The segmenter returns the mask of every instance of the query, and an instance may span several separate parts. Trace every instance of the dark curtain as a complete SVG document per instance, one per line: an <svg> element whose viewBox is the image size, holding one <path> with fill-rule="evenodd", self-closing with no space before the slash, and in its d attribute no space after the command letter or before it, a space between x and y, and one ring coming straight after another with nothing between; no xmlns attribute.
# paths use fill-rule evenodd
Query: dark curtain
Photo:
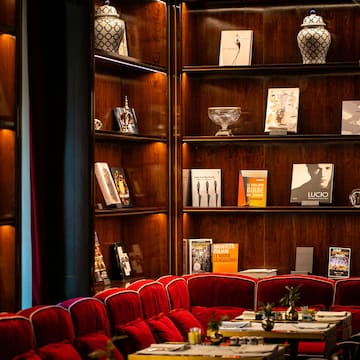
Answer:
<svg viewBox="0 0 360 360"><path fill-rule="evenodd" d="M92 117L91 104L92 80L91 44L92 2L88 0L71 1L57 1L51 12L47 6L41 7L38 2L28 2L29 84L31 119L30 123L31 141L31 170L33 273L33 304L54 303L73 296L90 295L92 282L93 240L92 199Z"/></svg>

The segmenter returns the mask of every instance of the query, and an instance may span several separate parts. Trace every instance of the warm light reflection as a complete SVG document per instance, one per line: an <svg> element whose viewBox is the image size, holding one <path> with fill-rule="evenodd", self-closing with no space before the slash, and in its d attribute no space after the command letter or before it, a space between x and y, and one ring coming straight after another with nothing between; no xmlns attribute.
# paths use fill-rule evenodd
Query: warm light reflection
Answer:
<svg viewBox="0 0 360 360"><path fill-rule="evenodd" d="M15 240L15 227L11 225L1 225L0 228L0 242L3 243L3 241L7 241L6 242Z"/></svg>

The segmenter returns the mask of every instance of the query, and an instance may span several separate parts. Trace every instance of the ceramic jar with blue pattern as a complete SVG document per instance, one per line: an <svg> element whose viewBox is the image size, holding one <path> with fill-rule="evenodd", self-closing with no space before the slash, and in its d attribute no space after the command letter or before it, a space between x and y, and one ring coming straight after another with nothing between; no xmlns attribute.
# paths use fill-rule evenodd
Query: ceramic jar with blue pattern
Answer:
<svg viewBox="0 0 360 360"><path fill-rule="evenodd" d="M317 15L315 10L311 9L309 16L305 17L301 26L302 28L299 32L297 36L297 41L303 60L303 64L322 64L326 62L326 57L331 41L331 36L329 32L325 27L326 25L323 20L321 16Z"/></svg>
<svg viewBox="0 0 360 360"><path fill-rule="evenodd" d="M124 26L117 11L115 7L111 6L109 0L104 1L104 5L97 8L95 13L94 36L95 48L111 52L117 53L124 33Z"/></svg>

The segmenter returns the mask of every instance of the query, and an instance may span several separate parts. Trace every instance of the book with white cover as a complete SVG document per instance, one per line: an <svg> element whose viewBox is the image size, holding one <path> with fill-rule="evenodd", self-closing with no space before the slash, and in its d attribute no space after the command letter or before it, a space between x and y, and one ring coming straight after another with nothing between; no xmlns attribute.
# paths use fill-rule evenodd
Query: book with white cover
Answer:
<svg viewBox="0 0 360 360"><path fill-rule="evenodd" d="M292 132L296 133L297 131L299 99L299 88L269 88L268 92L265 123L265 132L280 131Z"/></svg>
<svg viewBox="0 0 360 360"><path fill-rule="evenodd" d="M291 188L291 195L290 202L293 203L310 204L321 203L328 204L332 203L333 184L334 176L334 164L330 163L324 163L306 164L293 164Z"/></svg>
<svg viewBox="0 0 360 360"><path fill-rule="evenodd" d="M219 66L237 66L250 65L252 56L253 30L222 30L221 33L220 45Z"/></svg>
<svg viewBox="0 0 360 360"><path fill-rule="evenodd" d="M221 169L191 169L191 177L192 199L192 207L206 207L210 208L215 207L221 207Z"/></svg>
<svg viewBox="0 0 360 360"><path fill-rule="evenodd" d="M342 102L342 120L341 135L360 135L360 100L348 100Z"/></svg>
<svg viewBox="0 0 360 360"><path fill-rule="evenodd" d="M237 272L240 274L251 276L259 279L271 276L277 275L278 270L276 269L257 268L252 268L254 269L248 269Z"/></svg>
<svg viewBox="0 0 360 360"><path fill-rule="evenodd" d="M110 170L109 166L107 162L96 162L94 167L95 169L95 175L105 201L106 206L112 206L121 207L121 201L118 193L112 176Z"/></svg>

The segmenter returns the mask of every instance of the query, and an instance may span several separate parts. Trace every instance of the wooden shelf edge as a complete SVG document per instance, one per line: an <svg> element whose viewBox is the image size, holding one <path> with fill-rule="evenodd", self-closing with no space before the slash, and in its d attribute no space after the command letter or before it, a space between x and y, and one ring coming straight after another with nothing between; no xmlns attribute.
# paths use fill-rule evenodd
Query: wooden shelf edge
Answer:
<svg viewBox="0 0 360 360"><path fill-rule="evenodd" d="M119 132L104 130L96 130L95 133L95 139L100 141L102 140L107 141L111 140L115 141L128 142L162 142L166 143L167 141L166 137L160 136L155 136L131 135L126 135L118 133Z"/></svg>
<svg viewBox="0 0 360 360"><path fill-rule="evenodd" d="M95 215L97 218L104 217L114 217L129 216L142 215L161 214L165 214L169 211L168 210L162 207L149 207L139 208L133 207L135 208L108 209L98 210L100 209L95 209Z"/></svg>
<svg viewBox="0 0 360 360"><path fill-rule="evenodd" d="M5 225L15 226L15 218L11 216L3 216L5 217L0 217L0 226L7 226Z"/></svg>
<svg viewBox="0 0 360 360"><path fill-rule="evenodd" d="M252 207L244 207L228 206L224 206L220 208L201 208L187 207L183 209L183 213L196 214L242 214L240 213L250 214L254 213L259 214L284 213L347 213L345 214L354 213L360 213L360 208L357 208L349 206L325 206L327 205L319 206L290 206L270 206L258 208Z"/></svg>
<svg viewBox="0 0 360 360"><path fill-rule="evenodd" d="M358 135L325 134L319 134L315 135L305 134L304 135L300 134L293 135L291 134L283 136L279 135L269 135L264 134L260 135L237 135L225 137L217 136L182 136L182 143L215 143L258 142L287 142L300 141L298 142L307 141L314 141L337 142L343 142L350 141L348 142L360 141L360 136Z"/></svg>
<svg viewBox="0 0 360 360"><path fill-rule="evenodd" d="M102 50L96 49L94 54L95 62L98 62L102 64L106 64L119 66L121 68L127 68L141 72L151 72L162 73L167 74L167 68L160 66L147 63L141 61L135 58L127 56L122 56L115 53L110 53Z"/></svg>

